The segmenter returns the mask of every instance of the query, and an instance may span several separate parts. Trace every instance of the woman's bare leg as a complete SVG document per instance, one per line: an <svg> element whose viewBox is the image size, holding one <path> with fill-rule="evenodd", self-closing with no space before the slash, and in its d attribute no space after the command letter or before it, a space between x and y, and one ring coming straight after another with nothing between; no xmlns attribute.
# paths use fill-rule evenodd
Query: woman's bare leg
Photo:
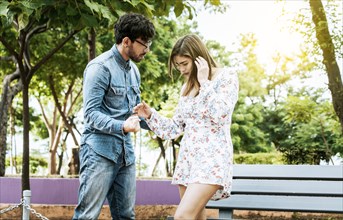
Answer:
<svg viewBox="0 0 343 220"><path fill-rule="evenodd" d="M179 185L179 191L180 199L182 199L185 192L187 188L187 187L183 185Z"/></svg>
<svg viewBox="0 0 343 220"><path fill-rule="evenodd" d="M180 200L182 200L184 194L187 188L186 186L182 185L178 185L179 187L179 192ZM175 220L175 217L174 218Z"/></svg>
<svg viewBox="0 0 343 220"><path fill-rule="evenodd" d="M204 208L200 211L201 212L197 214L199 215L195 218L201 220L206 220L206 215L205 208Z"/></svg>
<svg viewBox="0 0 343 220"><path fill-rule="evenodd" d="M219 185L201 184L189 184L185 191L184 192L181 200L174 217L175 220L180 219L188 219L186 220L195 219L199 219L200 216L200 220L207 217L202 215L204 215L204 208L207 203L212 196L220 187ZM180 190L180 194L181 196L181 192Z"/></svg>

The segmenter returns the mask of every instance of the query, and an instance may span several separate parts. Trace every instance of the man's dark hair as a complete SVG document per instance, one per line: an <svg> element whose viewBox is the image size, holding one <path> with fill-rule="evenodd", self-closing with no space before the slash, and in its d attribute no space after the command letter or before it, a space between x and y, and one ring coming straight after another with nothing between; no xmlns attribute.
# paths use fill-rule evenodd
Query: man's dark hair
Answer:
<svg viewBox="0 0 343 220"><path fill-rule="evenodd" d="M154 37L155 33L155 29L153 24L147 18L140 14L134 13L129 13L120 17L117 22L114 26L114 30L115 34L116 44L120 44L122 42L123 38L128 37L133 41L140 37L143 41L148 41L152 39Z"/></svg>

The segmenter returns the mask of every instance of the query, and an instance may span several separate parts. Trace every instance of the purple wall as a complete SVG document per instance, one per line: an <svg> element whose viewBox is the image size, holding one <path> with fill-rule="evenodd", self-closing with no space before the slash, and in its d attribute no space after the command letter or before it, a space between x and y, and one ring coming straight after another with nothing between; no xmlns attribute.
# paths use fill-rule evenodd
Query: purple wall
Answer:
<svg viewBox="0 0 343 220"><path fill-rule="evenodd" d="M77 197L79 182L77 178L30 178L31 196L31 204L48 204L71 205L75 205L77 202ZM171 205L178 204L180 200L177 186L171 184L171 180L136 180L137 187L136 200L136 205ZM9 204L15 204L20 203L21 195L21 178L0 177L0 203Z"/></svg>

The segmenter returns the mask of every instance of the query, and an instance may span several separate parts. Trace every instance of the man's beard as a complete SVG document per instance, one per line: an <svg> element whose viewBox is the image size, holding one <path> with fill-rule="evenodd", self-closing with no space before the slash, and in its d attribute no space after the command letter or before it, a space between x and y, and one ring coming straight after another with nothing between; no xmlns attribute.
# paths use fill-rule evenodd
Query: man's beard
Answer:
<svg viewBox="0 0 343 220"><path fill-rule="evenodd" d="M134 61L135 62L139 62L143 59L146 54L147 53L136 55L134 54L129 51L129 55L128 53L130 59Z"/></svg>

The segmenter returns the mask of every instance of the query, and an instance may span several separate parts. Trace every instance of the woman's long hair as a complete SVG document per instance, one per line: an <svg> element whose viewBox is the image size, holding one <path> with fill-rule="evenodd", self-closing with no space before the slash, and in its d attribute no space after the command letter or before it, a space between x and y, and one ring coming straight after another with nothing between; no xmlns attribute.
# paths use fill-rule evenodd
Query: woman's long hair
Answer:
<svg viewBox="0 0 343 220"><path fill-rule="evenodd" d="M192 34L181 37L176 43L173 48L168 62L169 69L169 73L172 77L172 72L176 65L175 60L175 56L183 56L188 57L192 59L192 70L188 79L185 83L185 87L181 95L186 97L190 93L192 89L196 89L196 95L198 95L200 87L200 83L198 82L197 75L197 67L194 62L197 57L200 56L206 60L209 65L209 80L211 80L213 76L213 72L212 71L213 67L217 67L216 63L210 55L208 50L204 44L198 36L193 34Z"/></svg>

